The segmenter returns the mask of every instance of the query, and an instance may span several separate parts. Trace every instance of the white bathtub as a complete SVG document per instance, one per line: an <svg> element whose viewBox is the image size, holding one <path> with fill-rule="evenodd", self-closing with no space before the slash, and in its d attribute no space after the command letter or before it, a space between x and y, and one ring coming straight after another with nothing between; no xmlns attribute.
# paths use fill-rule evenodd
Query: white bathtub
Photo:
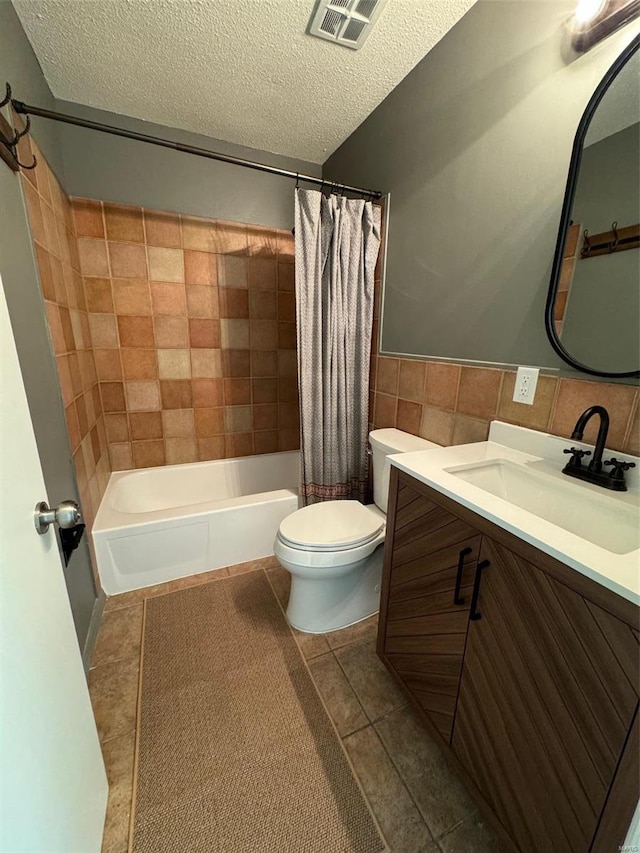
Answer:
<svg viewBox="0 0 640 853"><path fill-rule="evenodd" d="M106 594L111 595L271 555L276 534L281 520L298 508L299 451L291 451L242 458L153 468L112 474L97 513L92 532L101 582Z"/></svg>

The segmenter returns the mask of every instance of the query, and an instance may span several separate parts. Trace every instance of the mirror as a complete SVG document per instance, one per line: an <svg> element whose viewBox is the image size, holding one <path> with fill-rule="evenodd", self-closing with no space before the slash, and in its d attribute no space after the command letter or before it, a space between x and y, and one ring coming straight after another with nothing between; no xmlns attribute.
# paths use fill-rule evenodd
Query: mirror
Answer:
<svg viewBox="0 0 640 853"><path fill-rule="evenodd" d="M585 111L575 138L546 309L546 329L552 345L561 357L575 368L593 375L613 377L640 377L640 39L635 39L616 61L600 84Z"/></svg>

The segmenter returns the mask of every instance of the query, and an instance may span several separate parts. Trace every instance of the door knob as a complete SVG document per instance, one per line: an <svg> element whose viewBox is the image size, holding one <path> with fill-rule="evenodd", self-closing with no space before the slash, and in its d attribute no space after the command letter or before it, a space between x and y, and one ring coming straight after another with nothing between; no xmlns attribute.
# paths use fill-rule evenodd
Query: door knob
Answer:
<svg viewBox="0 0 640 853"><path fill-rule="evenodd" d="M37 532L41 535L45 534L48 530L49 526L55 522L63 529L73 528L82 521L82 515L78 503L72 500L64 500L55 508L49 508L47 502L43 501L38 503L35 508L34 517L34 521Z"/></svg>

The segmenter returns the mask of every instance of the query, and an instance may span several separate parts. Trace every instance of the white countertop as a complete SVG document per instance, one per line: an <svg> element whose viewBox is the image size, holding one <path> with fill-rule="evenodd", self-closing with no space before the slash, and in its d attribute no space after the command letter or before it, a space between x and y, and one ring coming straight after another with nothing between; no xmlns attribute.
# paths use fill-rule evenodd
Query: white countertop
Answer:
<svg viewBox="0 0 640 853"><path fill-rule="evenodd" d="M627 472L629 491L618 493L568 477L560 472L569 458L561 452L568 446L590 447L590 445L499 422L492 422L489 441L400 454L389 457L391 464L439 492L632 602L640 606L640 549L624 553L614 553L456 476L447 469L495 460L505 460L558 479L564 484L569 481L576 489L589 490L581 495L593 501L609 513L617 507L625 507L625 513L635 513L640 527L640 511L639 466ZM636 461L627 454L607 451L603 456Z"/></svg>

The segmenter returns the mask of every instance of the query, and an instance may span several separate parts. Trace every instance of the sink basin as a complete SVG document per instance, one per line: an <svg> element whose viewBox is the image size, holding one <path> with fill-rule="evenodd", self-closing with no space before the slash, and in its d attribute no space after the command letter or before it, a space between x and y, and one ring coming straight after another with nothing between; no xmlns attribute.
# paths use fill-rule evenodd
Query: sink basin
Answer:
<svg viewBox="0 0 640 853"><path fill-rule="evenodd" d="M626 554L640 548L640 519L637 509L620 499L604 492L600 494L594 491L595 487L585 487L582 483L566 482L560 478L507 460L494 459L489 461L443 469L450 474L466 482L562 528L567 531L615 554Z"/></svg>

